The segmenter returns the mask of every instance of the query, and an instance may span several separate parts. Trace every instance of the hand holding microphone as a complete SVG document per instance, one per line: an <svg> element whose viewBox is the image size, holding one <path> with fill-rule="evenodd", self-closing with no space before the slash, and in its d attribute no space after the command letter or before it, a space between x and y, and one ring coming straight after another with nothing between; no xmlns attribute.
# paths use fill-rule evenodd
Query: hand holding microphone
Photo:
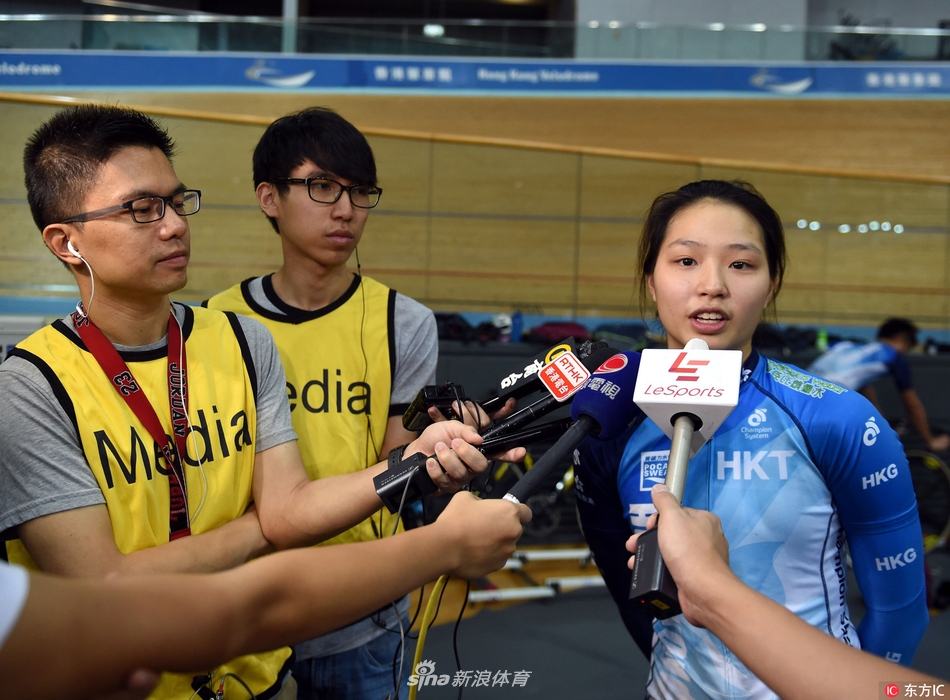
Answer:
<svg viewBox="0 0 950 700"><path fill-rule="evenodd" d="M596 368L614 352L608 348L599 348L582 360L569 351L561 353L537 373L545 373L537 382L538 386L548 386L551 393L529 418L512 416L504 421L499 430L491 430L482 436L484 442L474 447L485 456L517 460L505 451L562 432L567 428L562 421L555 421L513 434L514 429L571 400L582 390L592 368ZM426 451L407 449L408 458L394 450L389 456L389 469L373 478L377 493L390 512L398 512L401 507L436 490L436 486L426 471L427 462L431 458ZM560 456L546 454L520 482L524 499L540 486L542 479L592 430L592 423L581 427L568 429L567 443L563 436L555 446L568 444L579 435L574 444ZM630 379L628 397L632 394L633 380ZM514 497L508 500L519 501Z"/></svg>
<svg viewBox="0 0 950 700"><path fill-rule="evenodd" d="M741 351L726 350L710 351L704 341L694 338L681 350L646 350L643 354L643 369L638 380L634 398L639 406L671 439L665 485L678 502L682 502L689 461L713 435L738 402L739 382L742 362ZM656 528L639 535L629 598L649 609L660 620L682 613L678 600L677 587L664 562L658 546Z"/></svg>
<svg viewBox="0 0 950 700"><path fill-rule="evenodd" d="M439 386L425 386L417 395L403 416L403 427L416 433L431 423L446 419L457 419L480 428L487 426L491 417L498 419L505 418L502 423L492 427L485 435L486 439L499 436L539 417L560 405L560 400L548 396L532 404L526 409L506 418L514 407L515 401L544 389L539 372L562 355L570 353L578 359L591 371L610 354L602 354L600 359L594 358L594 353L606 349L606 343L586 342L576 348L572 338L568 338L545 351L525 364L522 360L518 367L503 378L490 396L479 402L466 399L464 388L449 381Z"/></svg>
<svg viewBox="0 0 950 700"><path fill-rule="evenodd" d="M575 422L564 434L511 489L503 498L518 503L525 502L542 484L555 469L562 466L565 460L582 441L591 434L601 440L610 440L620 435L641 412L633 401L633 391L636 384L640 361L640 354L635 352L623 352L612 355L601 363L587 382L574 397L572 405L572 417Z"/></svg>

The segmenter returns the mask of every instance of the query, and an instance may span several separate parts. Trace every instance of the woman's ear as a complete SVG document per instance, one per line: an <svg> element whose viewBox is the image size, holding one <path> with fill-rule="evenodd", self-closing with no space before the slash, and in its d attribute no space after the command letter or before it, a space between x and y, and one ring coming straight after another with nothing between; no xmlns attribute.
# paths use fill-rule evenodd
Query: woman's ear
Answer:
<svg viewBox="0 0 950 700"><path fill-rule="evenodd" d="M647 275L647 287L651 297L654 303L657 301L655 292L653 275Z"/></svg>

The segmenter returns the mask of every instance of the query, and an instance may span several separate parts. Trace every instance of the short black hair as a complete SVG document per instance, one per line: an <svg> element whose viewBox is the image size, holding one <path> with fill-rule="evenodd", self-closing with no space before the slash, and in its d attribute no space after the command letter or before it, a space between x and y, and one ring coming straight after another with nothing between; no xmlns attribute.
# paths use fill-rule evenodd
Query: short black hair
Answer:
<svg viewBox="0 0 950 700"><path fill-rule="evenodd" d="M159 149L170 161L174 157L175 146L167 131L150 117L133 109L109 105L85 104L63 109L36 130L28 141L24 151L24 167L27 196L33 219L41 231L49 225L78 214L88 194L95 185L100 169L118 150L134 146Z"/></svg>
<svg viewBox="0 0 950 700"><path fill-rule="evenodd" d="M900 318L890 318L881 324L878 330L877 339L894 339L905 338L912 348L917 345L917 339L918 329L916 325L908 319Z"/></svg>
<svg viewBox="0 0 950 700"><path fill-rule="evenodd" d="M308 160L318 167L356 184L371 186L377 186L376 165L372 150L363 134L353 125L330 108L310 107L279 118L266 129L255 149L253 156L253 176L255 189L261 182L270 182L290 176L291 171ZM277 191L283 194L289 189L287 183L277 183ZM276 220L268 218L275 231L279 231Z"/></svg>

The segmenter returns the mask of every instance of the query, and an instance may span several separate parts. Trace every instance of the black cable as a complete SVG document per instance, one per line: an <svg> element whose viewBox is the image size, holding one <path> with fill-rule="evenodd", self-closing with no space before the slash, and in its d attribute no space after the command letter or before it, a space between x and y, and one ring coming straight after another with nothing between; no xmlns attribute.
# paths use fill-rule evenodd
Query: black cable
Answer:
<svg viewBox="0 0 950 700"><path fill-rule="evenodd" d="M446 581L446 585L442 589L440 593L439 598L435 612L432 618L432 622L430 625L437 619L440 609L442 601L445 591L448 586Z"/></svg>
<svg viewBox="0 0 950 700"><path fill-rule="evenodd" d="M468 602L471 585L471 580L466 581L466 590L462 605L453 631L453 647L457 669L460 673L462 671L458 649L458 632L461 621ZM461 700L463 690L464 686L460 685L459 688L458 700Z"/></svg>
<svg viewBox="0 0 950 700"><path fill-rule="evenodd" d="M418 634L414 637L411 636L409 631L415 624L418 618L418 616L421 610L424 591L425 586L423 585L420 589L418 599L417 607L415 612L409 624L409 628L406 636L413 639L417 638Z"/></svg>
<svg viewBox="0 0 950 700"><path fill-rule="evenodd" d="M392 536L395 536L398 526L402 510L404 506L407 492L412 478L408 478L406 482L396 514L396 520ZM386 631L400 634L401 638L405 637L409 630L394 630L387 627L381 620L382 611L380 611L378 616L374 614L371 618L376 626ZM398 618L401 617L395 601L390 603ZM413 471L413 473L419 469L416 467ZM382 522L382 509L380 519Z"/></svg>
<svg viewBox="0 0 950 700"><path fill-rule="evenodd" d="M235 674L230 672L228 672L221 677L220 682L222 683L229 677L233 678L241 684L245 689L249 693L251 700L257 700L256 696L250 688L245 682L245 681Z"/></svg>
<svg viewBox="0 0 950 700"><path fill-rule="evenodd" d="M415 625L421 611L422 603L424 595L425 585L419 588L417 607L406 629L405 636L408 639L418 639L418 631L414 636L411 632L412 627ZM390 629L383 624L377 618L373 618L374 622L381 628L390 633L398 634L399 630Z"/></svg>
<svg viewBox="0 0 950 700"><path fill-rule="evenodd" d="M396 668L397 663L397 659L402 651L403 647L403 640L402 637L396 646L392 664L392 677L395 696L396 700L398 700L399 689L398 685L399 681Z"/></svg>
<svg viewBox="0 0 950 700"><path fill-rule="evenodd" d="M403 508L405 504L405 501L409 486L415 473L419 471L418 466L412 470L409 477L405 479L405 485L396 514L396 519L392 535L395 536Z"/></svg>
<svg viewBox="0 0 950 700"><path fill-rule="evenodd" d="M392 674L394 690L394 696L395 700L398 700L399 696L399 681L402 680L397 677L397 660L402 652L404 654L405 641L408 639L414 639L416 638L409 635L409 630L407 629L405 634L401 636L399 643L397 644L393 658L392 667Z"/></svg>

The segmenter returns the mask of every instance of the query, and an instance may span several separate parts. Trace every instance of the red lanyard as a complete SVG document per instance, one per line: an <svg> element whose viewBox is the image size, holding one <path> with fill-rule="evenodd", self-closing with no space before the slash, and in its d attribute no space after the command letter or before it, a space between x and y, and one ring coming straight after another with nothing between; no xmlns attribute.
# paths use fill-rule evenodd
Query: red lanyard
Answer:
<svg viewBox="0 0 950 700"><path fill-rule="evenodd" d="M170 541L191 534L188 509L187 490L182 455L186 455L187 413L187 372L186 355L181 330L173 314L170 314L167 332L167 373L169 402L174 442L169 439L153 407L114 346L88 318L80 304L72 315L73 323L82 341L111 381L116 390L159 446L168 468L170 498L169 531Z"/></svg>

